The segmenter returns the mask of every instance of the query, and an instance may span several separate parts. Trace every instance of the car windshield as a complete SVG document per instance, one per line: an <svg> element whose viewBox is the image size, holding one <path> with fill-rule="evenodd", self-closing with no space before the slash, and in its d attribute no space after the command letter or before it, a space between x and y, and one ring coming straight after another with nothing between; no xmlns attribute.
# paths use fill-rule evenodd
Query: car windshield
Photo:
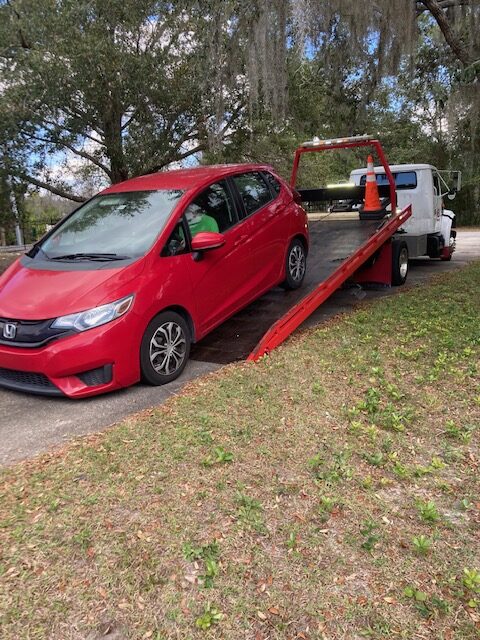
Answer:
<svg viewBox="0 0 480 640"><path fill-rule="evenodd" d="M172 211L184 192L180 190L159 190L155 191L140 191L110 194L98 196L79 208L58 227L40 246L42 252L48 259L67 260L79 259L81 260L137 258L145 254L163 229Z"/></svg>

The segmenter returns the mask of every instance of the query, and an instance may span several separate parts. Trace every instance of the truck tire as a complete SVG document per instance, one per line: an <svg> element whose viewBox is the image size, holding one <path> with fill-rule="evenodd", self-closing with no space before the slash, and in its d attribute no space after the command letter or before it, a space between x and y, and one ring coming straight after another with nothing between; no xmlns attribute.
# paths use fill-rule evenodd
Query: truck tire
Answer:
<svg viewBox="0 0 480 640"><path fill-rule="evenodd" d="M408 247L405 241L394 241L392 245L392 286L400 286L404 284L407 278L408 272Z"/></svg>
<svg viewBox="0 0 480 640"><path fill-rule="evenodd" d="M440 258L443 261L451 261L453 253L455 249L456 239L456 222L454 218L452 225L450 233L449 244L449 251L447 255L441 255Z"/></svg>

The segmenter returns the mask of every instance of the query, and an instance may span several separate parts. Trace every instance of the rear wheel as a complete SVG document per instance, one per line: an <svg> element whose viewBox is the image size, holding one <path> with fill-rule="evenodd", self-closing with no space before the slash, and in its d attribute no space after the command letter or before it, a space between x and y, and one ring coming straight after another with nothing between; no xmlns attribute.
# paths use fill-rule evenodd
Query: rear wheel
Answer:
<svg viewBox="0 0 480 640"><path fill-rule="evenodd" d="M455 221L454 221L451 228L449 241L448 254L446 255L441 255L441 260L444 261L450 261L452 258L453 253L455 249L456 241L456 229L454 226Z"/></svg>
<svg viewBox="0 0 480 640"><path fill-rule="evenodd" d="M298 239L294 239L290 245L286 258L286 277L282 284L283 287L288 290L293 290L299 288L302 284L305 276L306 268L306 251L302 242Z"/></svg>
<svg viewBox="0 0 480 640"><path fill-rule="evenodd" d="M408 264L408 247L405 241L394 241L392 247L392 286L398 286L403 285L407 279L409 262Z"/></svg>
<svg viewBox="0 0 480 640"><path fill-rule="evenodd" d="M191 343L190 332L187 323L183 317L172 311L167 311L161 313L150 322L143 336L140 351L140 361L142 377L145 381L153 385L161 385L170 382L179 377L186 365L189 356Z"/></svg>

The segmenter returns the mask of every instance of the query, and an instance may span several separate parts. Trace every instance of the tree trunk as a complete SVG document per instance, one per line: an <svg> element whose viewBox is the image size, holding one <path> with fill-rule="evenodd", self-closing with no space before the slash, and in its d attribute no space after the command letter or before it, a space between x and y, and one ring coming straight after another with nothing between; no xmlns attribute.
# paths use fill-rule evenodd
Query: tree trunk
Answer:
<svg viewBox="0 0 480 640"><path fill-rule="evenodd" d="M106 154L110 161L111 175L111 182L114 184L128 179L128 169L126 165L123 147L122 130L122 118L123 112L121 106L120 100L113 89L110 103L105 113L104 124L104 130L106 150Z"/></svg>

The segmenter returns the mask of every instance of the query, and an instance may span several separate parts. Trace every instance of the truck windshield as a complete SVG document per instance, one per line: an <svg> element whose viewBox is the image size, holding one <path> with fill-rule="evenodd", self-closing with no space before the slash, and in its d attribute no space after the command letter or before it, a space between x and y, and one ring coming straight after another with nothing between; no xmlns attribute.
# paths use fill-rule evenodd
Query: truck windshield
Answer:
<svg viewBox="0 0 480 640"><path fill-rule="evenodd" d="M171 213L184 191L180 190L159 190L116 193L97 196L78 209L61 224L40 246L43 255L49 259L66 260L80 259L85 260L137 258L145 254L163 229Z"/></svg>
<svg viewBox="0 0 480 640"><path fill-rule="evenodd" d="M407 172L399 172L393 173L393 175L397 189L412 189L416 188L417 184L417 177L416 172L412 171ZM385 173L376 173L376 181L379 186L389 185L388 179ZM362 175L360 181L361 186L364 186L366 182L366 175Z"/></svg>

